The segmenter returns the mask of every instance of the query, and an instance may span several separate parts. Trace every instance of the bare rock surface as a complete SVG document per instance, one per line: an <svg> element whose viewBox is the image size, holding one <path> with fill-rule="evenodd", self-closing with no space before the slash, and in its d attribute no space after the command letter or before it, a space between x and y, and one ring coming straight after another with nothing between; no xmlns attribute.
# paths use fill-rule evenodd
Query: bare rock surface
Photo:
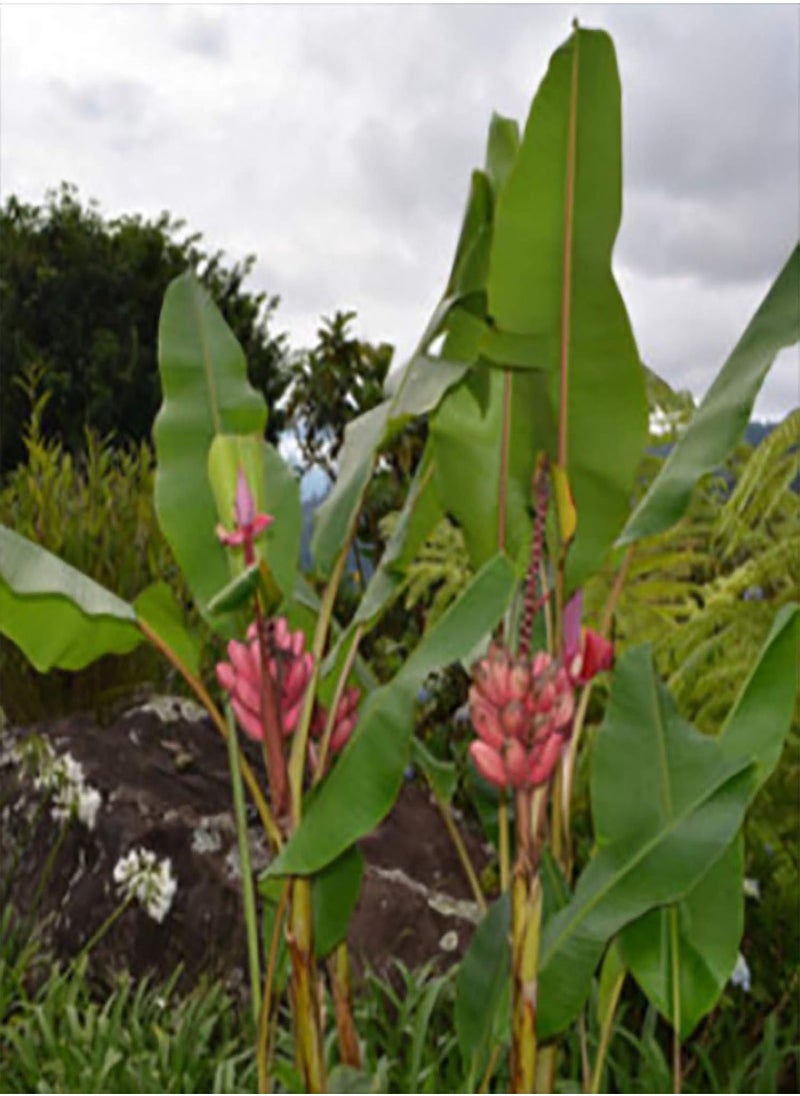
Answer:
<svg viewBox="0 0 800 1096"><path fill-rule="evenodd" d="M46 919L46 941L61 959L74 957L120 904L112 870L131 849L144 848L169 859L178 885L170 910L159 924L135 903L125 910L92 952L93 968L104 972L125 966L136 976L169 977L180 964L184 980L192 983L201 975L223 975L233 984L246 982L239 857L230 803L227 749L200 708L183 699L159 697L125 711L106 726L84 713L33 728L6 730L0 745L0 897L11 900L20 915ZM438 809L423 789L409 780L389 817L360 843L366 864L361 896L351 924L350 943L356 958L385 974L394 958L414 967L430 960L447 963L464 952L479 914ZM70 754L82 767L86 783L102 797L92 828L75 819L65 828L53 816L53 801L19 762L19 745L34 735L45 741L57 755ZM251 854L257 872L269 863L269 851L252 811ZM470 833L463 834L478 870L487 862L484 848ZM258 749L246 743L254 770L262 768Z"/></svg>

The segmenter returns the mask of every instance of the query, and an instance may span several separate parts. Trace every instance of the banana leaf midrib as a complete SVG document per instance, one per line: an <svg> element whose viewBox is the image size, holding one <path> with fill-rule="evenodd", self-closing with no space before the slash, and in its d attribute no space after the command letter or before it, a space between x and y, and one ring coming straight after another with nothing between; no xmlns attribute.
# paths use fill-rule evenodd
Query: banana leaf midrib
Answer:
<svg viewBox="0 0 800 1096"><path fill-rule="evenodd" d="M623 870L617 871L609 881L579 907L556 937L548 939L546 935L543 943L540 967L544 966L550 958L576 931L594 910L622 880L638 867L643 860L713 798L724 786L748 769L754 768L753 762L746 757L723 766L714 784L705 788L702 793L687 804L683 810L673 816L666 827L661 829L642 845L627 862ZM690 887L685 887L673 900L677 902Z"/></svg>

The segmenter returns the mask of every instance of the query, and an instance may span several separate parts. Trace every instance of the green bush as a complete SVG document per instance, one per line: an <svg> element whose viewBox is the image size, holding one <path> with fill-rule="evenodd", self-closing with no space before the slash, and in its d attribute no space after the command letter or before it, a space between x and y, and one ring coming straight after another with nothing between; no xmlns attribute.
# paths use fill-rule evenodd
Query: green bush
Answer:
<svg viewBox="0 0 800 1096"><path fill-rule="evenodd" d="M213 649L212 637L191 606L188 591L157 524L153 501L154 457L146 442L115 446L87 428L84 452L77 457L66 451L60 441L44 439L41 419L50 397L48 392L40 392L41 372L29 368L23 387L32 407L23 437L28 460L8 475L0 492L0 522L38 543L129 601L154 581L168 582L185 612L188 626L202 635L209 651ZM143 690L181 691L182 682L155 651L145 646L126 656L109 656L76 674L56 671L44 676L36 672L10 640L0 637L0 703L7 719L16 724L26 724L80 709L94 709L99 715L133 693Z"/></svg>
<svg viewBox="0 0 800 1096"><path fill-rule="evenodd" d="M157 331L164 292L172 279L190 269L195 271L223 312L246 353L250 380L265 396L274 412L267 427L270 440L277 439L284 422L276 406L286 386L284 337L271 333L279 298L244 288L255 261L254 256L230 265L221 252L206 253L200 234L189 234L184 223L165 212L150 220L134 214L107 220L93 201L83 202L75 186L65 184L47 193L41 206L26 203L11 194L0 208L0 349L4 383L0 385L0 474L24 459L22 428L25 412L22 394L12 382L34 362L43 369L47 388L53 393L43 422L46 437L59 437L70 452L81 452L86 426L104 435L114 430L118 440L148 440L160 399L157 365Z"/></svg>

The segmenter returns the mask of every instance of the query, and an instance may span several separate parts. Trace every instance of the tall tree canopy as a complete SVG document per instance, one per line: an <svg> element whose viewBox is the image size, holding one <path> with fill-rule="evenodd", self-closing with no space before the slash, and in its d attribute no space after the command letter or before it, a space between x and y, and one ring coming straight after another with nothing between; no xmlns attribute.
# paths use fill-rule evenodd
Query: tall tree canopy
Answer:
<svg viewBox="0 0 800 1096"><path fill-rule="evenodd" d="M0 473L13 467L25 456L20 432L28 410L25 394L16 382L32 364L41 370L43 386L53 392L44 414L43 429L49 435L58 435L71 451L82 448L85 425L120 438L147 439L160 401L157 362L158 319L166 287L172 278L191 267L207 287L245 350L251 382L264 393L270 410L268 435L274 442L284 426L284 415L276 406L285 386L285 336L271 333L279 297L247 291L243 286L255 262L252 256L228 266L221 252L206 253L199 234L185 234L185 223L164 212L152 221L136 215L106 220L93 202L83 203L75 187L66 184L48 193L42 206L27 204L11 195L0 210Z"/></svg>

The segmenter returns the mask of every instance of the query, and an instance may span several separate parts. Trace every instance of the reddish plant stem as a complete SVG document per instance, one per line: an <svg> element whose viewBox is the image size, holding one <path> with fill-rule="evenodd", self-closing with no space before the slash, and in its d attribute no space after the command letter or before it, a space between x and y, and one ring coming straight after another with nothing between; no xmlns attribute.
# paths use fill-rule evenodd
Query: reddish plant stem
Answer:
<svg viewBox="0 0 800 1096"><path fill-rule="evenodd" d="M178 656L144 620L140 619L137 622L139 628L152 645L163 654L180 673L207 711L213 723L226 742L230 733L226 722L210 695L201 682ZM282 836L266 801L253 771L240 750L238 750L239 766L244 780L250 792L273 850L279 852L282 846Z"/></svg>
<svg viewBox="0 0 800 1096"><path fill-rule="evenodd" d="M269 667L269 650L267 628L257 592L254 603L256 630L259 647L261 672L260 709L261 721L264 733L263 744L265 765L268 777L273 810L277 819L281 819L285 814L288 787L286 762L284 751L280 708L274 682ZM246 536L244 542L244 562L246 567L252 566L257 560L252 536Z"/></svg>
<svg viewBox="0 0 800 1096"><path fill-rule="evenodd" d="M566 473L567 467L567 413L571 307L573 227L576 157L578 73L578 31L575 27L571 79L570 109L565 188L565 211L562 295L559 416L558 464Z"/></svg>
<svg viewBox="0 0 800 1096"><path fill-rule="evenodd" d="M286 761L284 752L281 716L277 690L269 666L269 645L266 622L257 596L255 602L255 621L260 654L261 676L260 714L264 732L263 745L273 811L279 821L285 816L288 804L288 783Z"/></svg>
<svg viewBox="0 0 800 1096"><path fill-rule="evenodd" d="M361 1052L352 1012L352 993L347 942L343 940L328 959L327 964L335 1010L335 1015L341 1063L359 1070L362 1066Z"/></svg>
<svg viewBox="0 0 800 1096"><path fill-rule="evenodd" d="M498 490L498 514L497 545L499 551L504 552L506 548L507 534L507 490L510 436L511 393L512 385L511 369L506 369L503 374L504 380L500 464ZM504 619L497 626L497 636L502 641L504 637L505 629Z"/></svg>
<svg viewBox="0 0 800 1096"><path fill-rule="evenodd" d="M543 588L542 598L537 599L537 584L543 561L544 537L548 502L547 457L540 457L532 478L532 493L534 497L535 515L530 560L527 573L519 642L519 654L525 658L529 655L534 621L536 614L546 598L546 593Z"/></svg>
<svg viewBox="0 0 800 1096"><path fill-rule="evenodd" d="M507 490L510 436L510 425L512 382L511 369L505 369L504 374L503 409L499 479L498 490L498 527L497 538L499 551L505 551L507 536Z"/></svg>

